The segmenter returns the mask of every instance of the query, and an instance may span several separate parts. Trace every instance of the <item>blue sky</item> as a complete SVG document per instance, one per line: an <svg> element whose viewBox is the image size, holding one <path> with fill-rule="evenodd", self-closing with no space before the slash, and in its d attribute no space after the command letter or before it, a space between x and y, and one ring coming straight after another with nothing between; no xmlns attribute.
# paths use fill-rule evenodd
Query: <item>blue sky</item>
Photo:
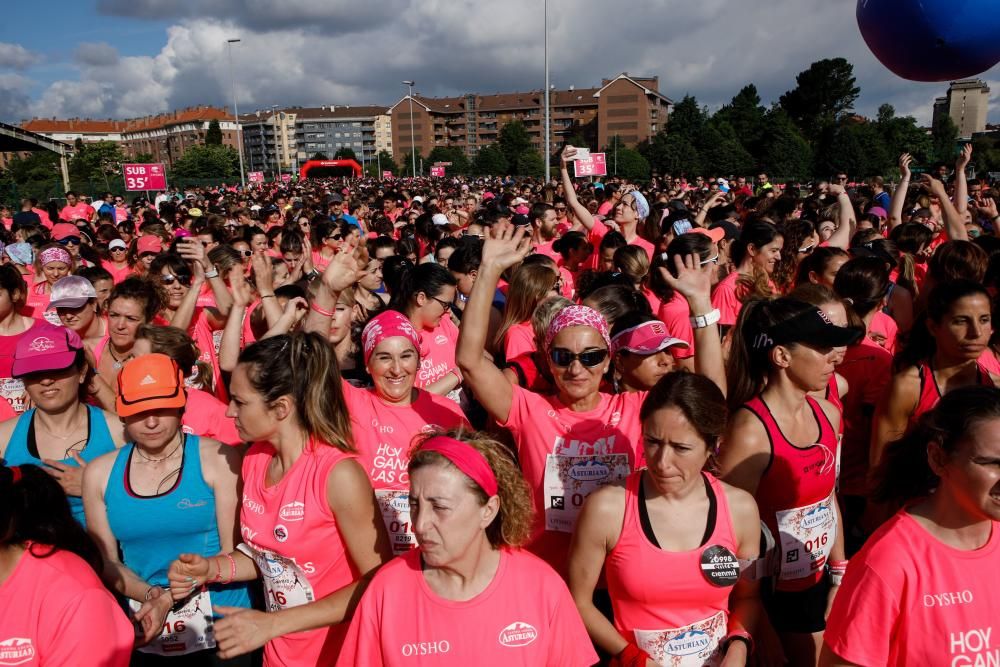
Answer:
<svg viewBox="0 0 1000 667"><path fill-rule="evenodd" d="M392 104L402 95L401 79L416 79L418 93L434 95L540 89L543 81L541 1L509 0L499 3L469 0L53 0L35 3L12 0L4 5L0 30L0 119L15 122L32 116L131 117L196 104L231 104L231 91L224 40L239 36L243 41L233 52L241 111L279 105ZM856 110L871 116L880 103L891 102L899 112L929 122L932 99L946 90L946 84L914 84L893 76L873 58L858 34L853 2L821 0L770 0L766 13L758 4L724 0L632 0L615 8L602 0L549 0L549 36L552 83L561 88L599 86L602 78L623 73L660 76L660 91L676 99L689 92L712 109L726 102L746 83L755 82L766 105L794 86L794 75L819 58L842 56L853 62L862 94ZM1000 67L983 75L992 85L994 100L1000 95ZM1000 115L991 109L991 120L1000 121Z"/></svg>

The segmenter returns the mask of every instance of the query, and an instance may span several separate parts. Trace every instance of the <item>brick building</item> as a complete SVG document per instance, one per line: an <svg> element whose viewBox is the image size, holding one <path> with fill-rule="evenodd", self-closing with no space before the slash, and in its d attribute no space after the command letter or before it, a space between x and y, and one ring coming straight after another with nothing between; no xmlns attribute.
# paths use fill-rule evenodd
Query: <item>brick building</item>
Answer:
<svg viewBox="0 0 1000 667"><path fill-rule="evenodd" d="M127 158L141 154L152 154L154 162L163 162L169 167L191 146L203 144L211 120L219 121L224 145L238 149L237 126L231 113L221 108L206 106L198 106L161 114L128 120L121 133L122 148Z"/></svg>
<svg viewBox="0 0 1000 667"><path fill-rule="evenodd" d="M119 143L122 141L122 132L129 121L105 119L101 120L73 118L68 119L42 118L35 118L21 123L20 127L25 130L31 131L71 145L79 139L85 143L104 141L111 141Z"/></svg>
<svg viewBox="0 0 1000 667"><path fill-rule="evenodd" d="M434 98L417 95L405 96L389 108L394 152L398 157L409 153L414 144L420 155L427 156L434 147L459 147L471 158L482 147L496 142L504 125L519 119L525 126L535 148L541 151L544 138L544 91L536 91L487 95L469 94L456 97ZM595 148L606 146L616 133L626 145L634 146L657 132L665 124L671 100L658 92L658 78L629 77L627 73L604 81L601 88L555 90L550 93L551 119L551 139L554 150L562 137L580 134ZM410 125L411 101L413 121Z"/></svg>

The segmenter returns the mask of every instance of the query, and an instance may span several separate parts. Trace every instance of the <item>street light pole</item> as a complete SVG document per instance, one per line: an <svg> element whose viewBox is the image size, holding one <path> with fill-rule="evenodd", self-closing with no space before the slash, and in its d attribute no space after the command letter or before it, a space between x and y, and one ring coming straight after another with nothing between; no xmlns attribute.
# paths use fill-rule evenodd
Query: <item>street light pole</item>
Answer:
<svg viewBox="0 0 1000 667"><path fill-rule="evenodd" d="M271 105L271 122L273 129L274 136L273 155L274 160L273 167L273 172L275 180L279 180L278 177L281 173L280 154L278 144L278 118L277 113L278 105Z"/></svg>
<svg viewBox="0 0 1000 667"><path fill-rule="evenodd" d="M409 113L410 121L411 139L412 177L416 178L416 165L415 142L415 133L413 121L413 107L412 88L415 84L415 81L406 81L401 82L408 87Z"/></svg>
<svg viewBox="0 0 1000 667"><path fill-rule="evenodd" d="M243 153L243 141L240 121L238 111L236 89L236 82L233 69L231 48L232 50L232 44L241 42L239 38L227 39L228 60L232 84L234 115L237 128L237 136L241 183L242 189L246 188Z"/></svg>
<svg viewBox="0 0 1000 667"><path fill-rule="evenodd" d="M548 32L547 27L547 0L544 0L543 5L544 18L543 23L544 37L543 41L544 47L544 140L543 148L544 154L545 181L548 182L550 175L550 164L551 160L550 141L550 108L549 57L547 43Z"/></svg>

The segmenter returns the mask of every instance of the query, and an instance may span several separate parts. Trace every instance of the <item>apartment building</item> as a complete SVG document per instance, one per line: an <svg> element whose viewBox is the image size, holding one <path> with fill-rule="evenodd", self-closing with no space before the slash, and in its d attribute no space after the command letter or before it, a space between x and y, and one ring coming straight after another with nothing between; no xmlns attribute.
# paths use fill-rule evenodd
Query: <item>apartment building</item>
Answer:
<svg viewBox="0 0 1000 667"><path fill-rule="evenodd" d="M351 148L360 163L375 161L378 150L391 150L392 144L390 121L384 106L329 105L316 108L298 109L295 131L299 163L320 152L331 159L340 148Z"/></svg>
<svg viewBox="0 0 1000 667"><path fill-rule="evenodd" d="M297 170L296 123L298 108L280 109L273 107L267 110L258 111L240 116L244 148L244 160L248 171L261 171L271 173L290 173Z"/></svg>
<svg viewBox="0 0 1000 667"><path fill-rule="evenodd" d="M122 132L128 121L106 119L102 120L73 118L67 119L45 118L33 118L21 123L20 127L25 130L31 131L68 144L73 145L78 139L85 143L104 141L122 142Z"/></svg>
<svg viewBox="0 0 1000 667"><path fill-rule="evenodd" d="M471 157L482 147L497 142L500 130L508 123L517 119L524 124L535 148L541 151L544 138L544 91L537 90L520 93L501 93L490 95L469 94L457 97L434 98L417 95L405 96L388 109L392 120L392 142L397 155L408 154L415 145L420 155L426 155L437 146L460 147ZM550 95L552 145L556 147L564 136L582 134L593 147L604 147L615 134L627 145L634 146L659 131L665 123L671 100L658 92L658 77L631 77L626 73L615 78L603 80L600 88L553 90Z"/></svg>
<svg viewBox="0 0 1000 667"><path fill-rule="evenodd" d="M935 122L943 115L949 115L959 129L959 137L963 139L971 139L973 135L985 131L988 112L990 90L986 83L977 79L965 79L951 83L946 95L935 99L933 110L933 117Z"/></svg>
<svg viewBox="0 0 1000 667"><path fill-rule="evenodd" d="M212 120L219 121L223 144L236 149L238 145L236 124L233 115L224 109L210 106L198 106L161 114L128 120L122 132L122 148L127 158L142 154L152 155L153 161L165 163L168 168L192 146L204 144L205 136Z"/></svg>

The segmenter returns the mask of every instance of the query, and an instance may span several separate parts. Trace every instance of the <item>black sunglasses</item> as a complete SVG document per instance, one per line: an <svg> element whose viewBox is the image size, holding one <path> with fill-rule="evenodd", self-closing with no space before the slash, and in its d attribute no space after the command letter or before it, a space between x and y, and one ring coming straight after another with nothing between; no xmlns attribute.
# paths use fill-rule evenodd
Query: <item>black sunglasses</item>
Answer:
<svg viewBox="0 0 1000 667"><path fill-rule="evenodd" d="M190 286L192 280L190 276L166 274L160 276L159 279L161 284L167 286L173 285L175 281L184 286Z"/></svg>
<svg viewBox="0 0 1000 667"><path fill-rule="evenodd" d="M58 243L63 246L72 245L80 245L81 241L80 237L73 236L69 236L58 240Z"/></svg>
<svg viewBox="0 0 1000 667"><path fill-rule="evenodd" d="M574 361L578 361L585 367L592 368L600 364L607 359L609 353L607 349L601 349L591 350L579 353L574 353L569 350L562 348L553 348L550 352L550 358L555 365L562 368L569 367Z"/></svg>

